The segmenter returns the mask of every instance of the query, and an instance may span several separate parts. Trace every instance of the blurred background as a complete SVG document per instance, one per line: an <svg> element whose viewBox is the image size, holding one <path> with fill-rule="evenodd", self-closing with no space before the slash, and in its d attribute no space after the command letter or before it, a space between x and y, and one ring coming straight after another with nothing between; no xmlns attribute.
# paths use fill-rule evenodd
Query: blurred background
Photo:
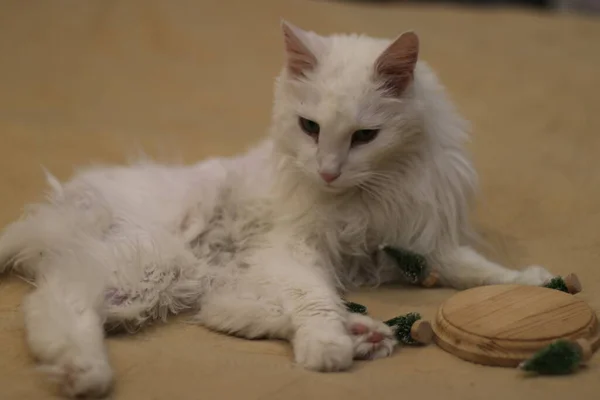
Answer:
<svg viewBox="0 0 600 400"><path fill-rule="evenodd" d="M274 80L284 60L280 18L321 34L356 33L392 38L407 30L416 30L421 40L420 57L435 70L459 111L471 124L470 148L481 179L475 221L495 252L493 259L512 267L534 264L546 266L557 274L577 273L586 287L581 295L600 311L600 193L600 114L597 103L600 90L600 0L387 1L361 0L0 0L0 227L18 218L25 204L42 198L46 185L42 165L61 180L69 178L80 165L124 163L140 150L156 160L193 163L208 157L236 155L263 138L270 123ZM457 360L434 348L405 349L396 357L361 366L351 374L311 375L291 368L289 347L276 343L250 343L222 337L190 326L174 325L147 332L145 340L122 338L109 342L119 381L117 399L137 400L162 399L213 399L276 400L335 399L358 400L437 399L442 391L445 400L521 400L592 399L590 393L599 393L600 356L582 373L567 379L517 379L513 370L486 369ZM8 284L0 276L0 359L0 389L0 400L42 400L53 398L33 368L25 344L20 307L27 286L18 280ZM415 311L432 317L447 291L394 290L368 293L355 301L368 305L374 316L386 317Z"/></svg>
<svg viewBox="0 0 600 400"><path fill-rule="evenodd" d="M441 0L357 0L350 0L359 2L384 3L404 2L405 3L429 3L433 4L454 3L475 6L522 6L550 10L554 10L566 12L577 12L581 13L585 12L600 13L600 0L449 0L445 1Z"/></svg>

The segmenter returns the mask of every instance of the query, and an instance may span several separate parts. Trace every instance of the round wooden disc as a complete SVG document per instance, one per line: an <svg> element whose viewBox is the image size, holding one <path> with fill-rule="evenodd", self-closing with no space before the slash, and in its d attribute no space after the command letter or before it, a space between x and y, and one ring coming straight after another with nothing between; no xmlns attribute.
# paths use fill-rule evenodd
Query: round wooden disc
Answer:
<svg viewBox="0 0 600 400"><path fill-rule="evenodd" d="M435 342L443 349L463 359L481 364L510 367L515 367L522 361L530 357L537 351L559 338L574 339L584 338L590 341L592 349L596 350L600 344L600 336L597 317L593 311L586 303L572 295L557 290L540 287L517 285L493 285L478 287L460 292L449 299L440 307L433 326Z"/></svg>

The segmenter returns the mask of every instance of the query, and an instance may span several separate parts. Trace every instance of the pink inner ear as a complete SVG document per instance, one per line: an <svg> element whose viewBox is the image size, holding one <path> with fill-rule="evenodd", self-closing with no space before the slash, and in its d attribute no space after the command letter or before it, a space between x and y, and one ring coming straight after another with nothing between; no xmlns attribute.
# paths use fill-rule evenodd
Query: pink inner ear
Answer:
<svg viewBox="0 0 600 400"><path fill-rule="evenodd" d="M302 41L298 36L292 27L285 23L282 26L284 35L286 52L287 54L287 68L293 76L299 76L304 75L305 71L313 69L317 63L316 57Z"/></svg>
<svg viewBox="0 0 600 400"><path fill-rule="evenodd" d="M402 35L391 44L377 59L375 65L375 70L378 76L386 81L386 86L394 95L398 96L402 94L408 85L413 80L414 70L418 59L419 47L419 41L417 35L412 32L407 32Z"/></svg>

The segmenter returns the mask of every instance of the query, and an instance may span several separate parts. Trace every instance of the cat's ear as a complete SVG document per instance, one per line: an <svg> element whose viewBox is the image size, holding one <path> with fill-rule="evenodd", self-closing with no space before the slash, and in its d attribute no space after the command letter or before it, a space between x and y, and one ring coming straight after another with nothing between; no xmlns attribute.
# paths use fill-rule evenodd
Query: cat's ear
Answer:
<svg viewBox="0 0 600 400"><path fill-rule="evenodd" d="M317 64L317 58L313 52L309 47L308 43L307 32L306 32L299 28L294 26L286 21L282 20L281 25L283 33L286 53L286 66L291 75L295 77L305 76L305 72L312 70Z"/></svg>
<svg viewBox="0 0 600 400"><path fill-rule="evenodd" d="M415 67L418 60L419 50L419 40L417 35L413 32L405 32L400 36L391 44L384 51L377 59L375 63L375 70L377 77L385 82L386 87L392 94L397 96L401 95L409 84L413 80Z"/></svg>

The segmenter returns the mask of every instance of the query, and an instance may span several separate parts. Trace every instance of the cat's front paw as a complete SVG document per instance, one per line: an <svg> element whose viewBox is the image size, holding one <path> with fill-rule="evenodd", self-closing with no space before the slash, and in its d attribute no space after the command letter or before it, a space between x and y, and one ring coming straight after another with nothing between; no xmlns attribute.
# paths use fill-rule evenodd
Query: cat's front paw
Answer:
<svg viewBox="0 0 600 400"><path fill-rule="evenodd" d="M347 327L352 336L354 348L354 355L355 359L370 360L387 357L391 355L397 343L392 329L381 321L377 321L367 316L359 314L353 313L349 316L347 323Z"/></svg>
<svg viewBox="0 0 600 400"><path fill-rule="evenodd" d="M72 398L100 398L106 396L112 387L113 381L113 373L110 366L106 360L78 357L61 360L58 364L41 366L40 369L44 372L54 381L58 382L61 390L64 395Z"/></svg>
<svg viewBox="0 0 600 400"><path fill-rule="evenodd" d="M515 283L525 285L539 286L543 285L553 278L555 276L544 268L540 266L532 265L519 272L515 280Z"/></svg>
<svg viewBox="0 0 600 400"><path fill-rule="evenodd" d="M296 363L297 363L310 370L325 372L341 371L349 369L352 365L354 356L353 343L352 339L343 327L331 326L328 324L324 325L314 325L301 327L296 333L293 344Z"/></svg>

